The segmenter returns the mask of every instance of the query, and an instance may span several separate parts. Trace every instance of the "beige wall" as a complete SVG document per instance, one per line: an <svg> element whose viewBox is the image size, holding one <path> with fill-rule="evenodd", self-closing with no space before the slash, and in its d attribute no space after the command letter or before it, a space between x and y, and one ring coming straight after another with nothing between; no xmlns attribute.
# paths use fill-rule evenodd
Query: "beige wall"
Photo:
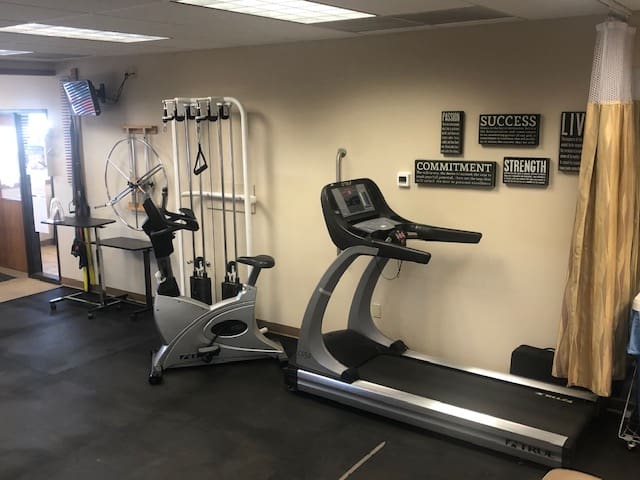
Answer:
<svg viewBox="0 0 640 480"><path fill-rule="evenodd" d="M104 158L112 144L121 137L120 124L159 124L161 99L176 96L232 95L240 99L250 112L251 176L260 203L254 219L256 252L271 253L276 259L276 269L264 273L260 286L258 317L273 322L299 327L309 294L336 252L324 228L319 202L320 187L334 179L334 160L337 147L346 147L343 178L366 176L377 181L393 208L414 221L480 231L485 235L480 245L422 245L434 254L430 266L404 264L399 280L382 282L374 297L383 307L382 330L403 337L412 348L480 366L507 371L511 351L522 342L544 347L554 345L566 272L567 255L576 197L577 177L557 172L560 112L585 108L597 18L567 20L490 25L478 27L434 30L356 39L76 62L81 77L115 87L126 69L135 68L138 76L127 84L120 104L106 107L103 116L83 120L86 165L89 172L89 201L93 205L105 202L102 180ZM506 154L552 158L551 184L546 190L498 186L493 190L422 188L399 189L395 185L396 171L413 170L413 160L443 158L439 153L439 112L458 109L466 111L465 159L501 162ZM503 112L542 113L541 145L537 148L482 148L477 143L477 114ZM107 283L126 290L143 291L140 261L121 251L107 252ZM360 262L337 290L326 325L333 329L342 326L347 298L362 267ZM166 159L170 160L170 134L165 132L153 140ZM77 275L75 265L63 264L63 276ZM114 225L105 234L129 233L124 226Z"/></svg>

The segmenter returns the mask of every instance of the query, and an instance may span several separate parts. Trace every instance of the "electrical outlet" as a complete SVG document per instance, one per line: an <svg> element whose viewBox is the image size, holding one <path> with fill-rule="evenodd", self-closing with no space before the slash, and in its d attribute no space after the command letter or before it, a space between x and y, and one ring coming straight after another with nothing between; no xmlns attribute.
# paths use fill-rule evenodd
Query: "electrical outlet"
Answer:
<svg viewBox="0 0 640 480"><path fill-rule="evenodd" d="M382 308L381 304L377 303L372 303L371 308L371 313L373 318L381 318L382 316Z"/></svg>

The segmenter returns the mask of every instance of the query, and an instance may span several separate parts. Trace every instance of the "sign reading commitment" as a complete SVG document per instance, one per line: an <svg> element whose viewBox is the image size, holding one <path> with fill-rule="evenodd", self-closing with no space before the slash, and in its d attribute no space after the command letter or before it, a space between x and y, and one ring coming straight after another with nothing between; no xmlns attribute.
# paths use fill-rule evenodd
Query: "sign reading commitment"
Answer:
<svg viewBox="0 0 640 480"><path fill-rule="evenodd" d="M495 187L496 166L496 162L474 161L423 160L416 160L414 177L417 184L444 186L476 187L491 188Z"/></svg>
<svg viewBox="0 0 640 480"><path fill-rule="evenodd" d="M479 117L479 144L486 145L539 146L539 138L541 114L505 114L481 114Z"/></svg>
<svg viewBox="0 0 640 480"><path fill-rule="evenodd" d="M566 172L579 172L580 167L586 112L562 112L561 117L561 124L559 154L559 170Z"/></svg>
<svg viewBox="0 0 640 480"><path fill-rule="evenodd" d="M441 142L440 153L445 155L449 154L454 155L459 155L463 153L464 119L465 111L443 111L441 115Z"/></svg>
<svg viewBox="0 0 640 480"><path fill-rule="evenodd" d="M505 157L503 165L503 183L508 184L521 185L548 186L549 182L550 159L546 158L509 157Z"/></svg>

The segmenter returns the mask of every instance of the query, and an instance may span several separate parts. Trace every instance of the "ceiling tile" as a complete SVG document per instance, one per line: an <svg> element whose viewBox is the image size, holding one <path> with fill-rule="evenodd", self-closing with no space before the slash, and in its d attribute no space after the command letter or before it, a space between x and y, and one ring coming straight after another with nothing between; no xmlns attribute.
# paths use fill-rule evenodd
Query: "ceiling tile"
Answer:
<svg viewBox="0 0 640 480"><path fill-rule="evenodd" d="M11 4L40 7L47 7L76 12L89 13L99 13L132 6L146 4L157 4L166 2L167 0L74 0L11 0Z"/></svg>
<svg viewBox="0 0 640 480"><path fill-rule="evenodd" d="M16 5L18 4L0 2L0 19L11 21L14 23L18 22L22 23L33 22L40 22L71 14L74 12L59 8L46 8L34 6Z"/></svg>
<svg viewBox="0 0 640 480"><path fill-rule="evenodd" d="M601 14L606 14L609 10L597 0L516 0L472 0L472 3L507 13L514 16L532 20L536 19L555 18Z"/></svg>
<svg viewBox="0 0 640 480"><path fill-rule="evenodd" d="M379 15L391 15L421 12L446 9L467 7L473 5L469 1L457 0L319 0L320 3L329 4L331 5Z"/></svg>

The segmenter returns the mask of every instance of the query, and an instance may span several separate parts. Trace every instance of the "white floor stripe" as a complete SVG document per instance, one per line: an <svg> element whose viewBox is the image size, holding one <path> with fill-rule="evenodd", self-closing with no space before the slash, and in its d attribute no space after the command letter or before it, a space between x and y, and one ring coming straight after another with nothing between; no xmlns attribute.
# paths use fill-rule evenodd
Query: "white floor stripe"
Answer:
<svg viewBox="0 0 640 480"><path fill-rule="evenodd" d="M351 475L359 468L371 458L376 454L385 446L386 442L382 442L378 445L366 455L355 464L346 472L338 480L345 480Z"/></svg>

